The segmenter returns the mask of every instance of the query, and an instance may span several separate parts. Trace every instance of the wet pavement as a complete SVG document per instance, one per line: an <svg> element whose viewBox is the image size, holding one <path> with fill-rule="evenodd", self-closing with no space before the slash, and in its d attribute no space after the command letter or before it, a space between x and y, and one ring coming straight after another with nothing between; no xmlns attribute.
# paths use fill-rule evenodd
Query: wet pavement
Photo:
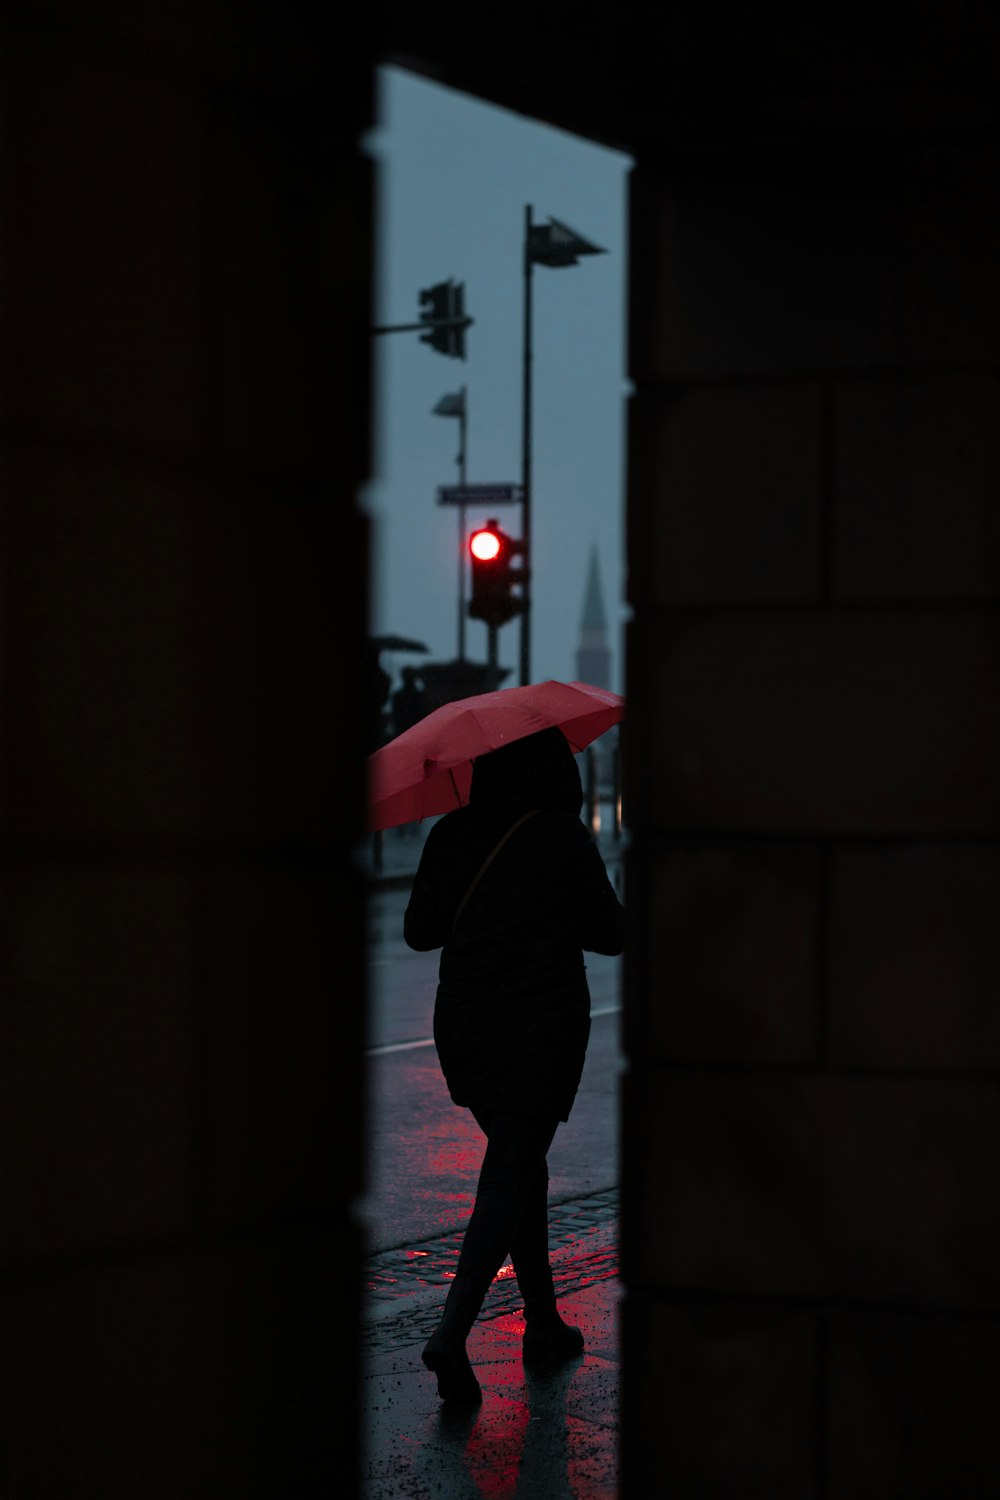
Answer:
<svg viewBox="0 0 1000 1500"><path fill-rule="evenodd" d="M358 1206L368 1239L363 1335L362 1440L365 1500L613 1500L617 1493L619 1356L618 1300L617 1092L621 1066L617 961L587 955L594 1022L583 1080L569 1124L561 1126L550 1154L550 1250L559 1308L566 1321L582 1327L585 1353L550 1371L526 1370L521 1359L522 1305L509 1262L499 1271L467 1345L484 1396L481 1407L454 1415L439 1402L435 1378L423 1367L419 1352L437 1321L456 1267L465 1222L471 1209L484 1141L472 1118L449 1102L430 1037L438 955L413 954L402 941L402 914L425 833L423 828L385 836L380 879L368 867L372 888L368 933L372 988L369 1043L368 1191ZM620 844L602 847L613 879L620 879ZM506 1041L501 1019L497 1040Z"/></svg>
<svg viewBox="0 0 1000 1500"><path fill-rule="evenodd" d="M619 1354L618 1350L617 1195L612 1192L553 1206L552 1261L562 1317L583 1329L585 1353L550 1371L526 1370L520 1356L524 1321L509 1264L498 1275L467 1345L483 1394L482 1405L470 1412L451 1413L437 1398L436 1381L420 1362L420 1349L436 1322L447 1289L448 1267L458 1257L455 1236L378 1255L369 1267L362 1406L365 1500L559 1500L613 1500L617 1493Z"/></svg>
<svg viewBox="0 0 1000 1500"><path fill-rule="evenodd" d="M365 1275L366 1316L362 1342L365 1353L380 1352L414 1339L426 1339L435 1327L450 1280L455 1276L463 1234L457 1232L379 1252L369 1257ZM566 1201L549 1203L549 1245L556 1295L560 1298L617 1276L617 1188ZM481 1317L494 1317L521 1308L517 1285L508 1260L493 1283Z"/></svg>

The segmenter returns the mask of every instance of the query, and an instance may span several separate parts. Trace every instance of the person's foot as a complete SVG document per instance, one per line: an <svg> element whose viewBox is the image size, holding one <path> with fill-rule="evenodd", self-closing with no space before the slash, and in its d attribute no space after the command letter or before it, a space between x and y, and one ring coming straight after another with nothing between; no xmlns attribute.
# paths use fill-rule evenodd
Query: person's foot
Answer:
<svg viewBox="0 0 1000 1500"><path fill-rule="evenodd" d="M421 1357L426 1367L437 1375L438 1395L442 1401L452 1406L471 1406L480 1404L482 1399L481 1389L473 1371L464 1347L458 1350L436 1347L432 1338L424 1347Z"/></svg>
<svg viewBox="0 0 1000 1500"><path fill-rule="evenodd" d="M525 1363L543 1364L559 1362L573 1358L583 1353L585 1345L581 1330L564 1322L555 1310L542 1316L527 1317L522 1343L522 1356Z"/></svg>

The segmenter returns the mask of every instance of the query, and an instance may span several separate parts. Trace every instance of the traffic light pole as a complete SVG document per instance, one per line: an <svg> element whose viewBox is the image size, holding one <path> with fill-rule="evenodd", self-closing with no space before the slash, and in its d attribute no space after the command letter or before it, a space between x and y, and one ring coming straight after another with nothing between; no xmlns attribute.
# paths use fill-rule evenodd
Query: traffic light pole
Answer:
<svg viewBox="0 0 1000 1500"><path fill-rule="evenodd" d="M463 503L458 506L459 520L458 551L459 564L458 575L458 657L460 661L465 659L466 589L466 573L467 569L466 542L467 506ZM464 488L467 482L466 472L467 404L465 387L462 386L462 407L459 415L460 427L460 444L458 456L459 484Z"/></svg>
<svg viewBox="0 0 1000 1500"><path fill-rule="evenodd" d="M532 205L525 205L524 257L523 362L522 397L522 531L524 566L527 571L523 592L524 603L521 618L520 647L520 685L527 686L531 679L531 651L530 636L531 614L531 536L532 424L532 263L531 249Z"/></svg>
<svg viewBox="0 0 1000 1500"><path fill-rule="evenodd" d="M458 660L465 661L465 646L466 592L468 560L466 554L467 506L473 498L468 492L467 479L467 431L468 409L467 390L464 384L457 393L445 393L431 410L433 415L459 418L459 440L456 460L459 482L457 486L443 486L438 489L438 503L455 504L458 511L459 541L457 558L458 572Z"/></svg>
<svg viewBox="0 0 1000 1500"><path fill-rule="evenodd" d="M488 670L487 677L487 691L494 691L499 685L498 632L498 627L493 624L487 624L488 659L487 666Z"/></svg>

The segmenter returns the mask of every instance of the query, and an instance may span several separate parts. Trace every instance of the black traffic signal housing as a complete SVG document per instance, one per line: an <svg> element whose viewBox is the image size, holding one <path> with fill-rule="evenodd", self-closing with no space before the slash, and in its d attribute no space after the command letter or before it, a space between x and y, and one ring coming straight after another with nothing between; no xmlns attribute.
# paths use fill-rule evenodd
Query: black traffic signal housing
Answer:
<svg viewBox="0 0 1000 1500"><path fill-rule="evenodd" d="M419 292L420 320L432 325L420 337L420 341L428 343L440 352L452 357L465 358L465 331L470 321L464 317L464 283L455 283L451 278Z"/></svg>
<svg viewBox="0 0 1000 1500"><path fill-rule="evenodd" d="M472 593L468 608L469 617L483 620L495 629L526 609L527 599L523 587L528 581L528 572L524 567L512 568L512 559L524 553L524 543L504 533L493 519L470 534L469 547L472 566Z"/></svg>

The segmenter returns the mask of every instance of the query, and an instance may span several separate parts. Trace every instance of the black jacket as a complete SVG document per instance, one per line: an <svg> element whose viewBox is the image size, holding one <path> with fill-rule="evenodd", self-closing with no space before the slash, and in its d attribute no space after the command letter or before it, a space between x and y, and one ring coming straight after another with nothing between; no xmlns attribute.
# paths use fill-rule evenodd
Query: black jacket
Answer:
<svg viewBox="0 0 1000 1500"><path fill-rule="evenodd" d="M516 796L476 799L474 781L472 804L443 818L429 833L403 923L408 945L422 951L443 947L433 1029L443 1072L454 1102L479 1109L568 1118L580 1078L589 1032L589 996L582 950L614 955L622 952L624 914L592 837L575 812L551 805L535 812L510 838L482 879L453 929L456 911L473 877L503 834L526 809Z"/></svg>

